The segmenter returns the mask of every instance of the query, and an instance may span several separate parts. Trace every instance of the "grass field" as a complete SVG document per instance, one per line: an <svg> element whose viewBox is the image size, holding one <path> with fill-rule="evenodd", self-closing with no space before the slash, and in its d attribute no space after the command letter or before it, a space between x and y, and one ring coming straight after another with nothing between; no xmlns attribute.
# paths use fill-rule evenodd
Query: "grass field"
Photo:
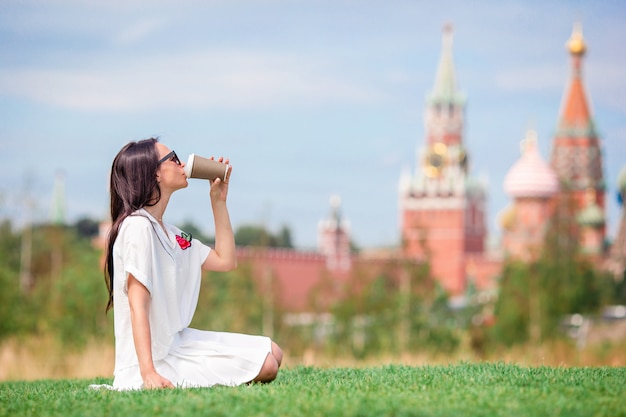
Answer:
<svg viewBox="0 0 626 417"><path fill-rule="evenodd" d="M364 368L332 368L298 367L282 371L277 380L267 385L252 385L233 388L219 387L204 389L122 392L89 389L89 384L111 383L111 379L65 380L45 380L25 382L5 382L0 384L0 416L7 416L173 416L459 416L626 416L626 367L567 368L553 367L521 367L516 365L488 363L462 364L412 367L396 365Z"/></svg>

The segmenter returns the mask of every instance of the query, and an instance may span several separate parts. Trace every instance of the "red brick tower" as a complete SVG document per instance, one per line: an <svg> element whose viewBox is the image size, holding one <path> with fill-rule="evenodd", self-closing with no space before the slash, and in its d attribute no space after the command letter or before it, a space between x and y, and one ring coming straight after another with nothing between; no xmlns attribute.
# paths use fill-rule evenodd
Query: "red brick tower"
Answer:
<svg viewBox="0 0 626 417"><path fill-rule="evenodd" d="M605 233L605 188L600 141L593 122L583 83L582 70L582 63L586 48L581 27L576 25L566 46L571 54L572 72L571 79L563 101L559 122L552 146L551 163L559 178L562 198L569 194L576 207L576 216L580 230L582 250L587 253L597 255L601 254L604 245Z"/></svg>
<svg viewBox="0 0 626 417"><path fill-rule="evenodd" d="M463 141L465 97L457 88L452 52L453 30L450 25L444 26L442 51L433 90L428 96L425 111L425 142L418 157L415 175L407 174L400 179L399 200L404 255L429 261L433 275L451 295L462 294L466 286L467 255L483 254L486 234L485 211L485 190L483 186L468 176L466 152Z"/></svg>

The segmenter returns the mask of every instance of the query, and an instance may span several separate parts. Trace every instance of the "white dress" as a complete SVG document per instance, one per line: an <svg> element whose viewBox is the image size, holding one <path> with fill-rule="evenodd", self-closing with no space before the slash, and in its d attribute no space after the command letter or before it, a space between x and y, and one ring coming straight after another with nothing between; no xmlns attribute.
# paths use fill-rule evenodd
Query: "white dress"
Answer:
<svg viewBox="0 0 626 417"><path fill-rule="evenodd" d="M201 267L211 249L174 226L165 224L167 235L148 211L140 209L123 221L113 249L114 267L114 299L115 353L114 389L141 389L143 384L133 340L127 288L129 274L133 275L151 293L150 323L153 361L157 372L179 387L207 387L215 385L235 386L251 381L258 375L267 356L271 351L271 340L267 337L223 332L203 331L189 328L198 300L201 278Z"/></svg>

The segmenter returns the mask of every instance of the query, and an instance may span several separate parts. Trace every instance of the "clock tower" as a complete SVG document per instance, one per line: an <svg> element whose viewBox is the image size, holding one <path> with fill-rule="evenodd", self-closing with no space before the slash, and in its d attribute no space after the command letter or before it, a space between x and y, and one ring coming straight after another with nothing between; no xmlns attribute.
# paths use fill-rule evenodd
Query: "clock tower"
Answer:
<svg viewBox="0 0 626 417"><path fill-rule="evenodd" d="M452 296L465 292L469 258L483 253L486 234L485 212L486 206L485 201L486 195L484 186L468 175L468 157L463 141L465 97L457 88L452 52L453 30L449 24L444 27L442 50L433 90L427 95L425 114L425 142L419 149L415 172L406 174L401 177L399 189L399 203L403 251L406 256L422 260L430 264L432 274Z"/></svg>

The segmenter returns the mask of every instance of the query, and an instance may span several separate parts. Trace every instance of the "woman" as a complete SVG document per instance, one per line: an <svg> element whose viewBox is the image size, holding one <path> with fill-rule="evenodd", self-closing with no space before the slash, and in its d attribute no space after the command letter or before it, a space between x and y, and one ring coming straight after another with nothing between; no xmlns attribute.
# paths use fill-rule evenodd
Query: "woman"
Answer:
<svg viewBox="0 0 626 417"><path fill-rule="evenodd" d="M176 227L163 222L163 217L172 193L188 186L183 164L173 152L154 138L126 144L113 160L110 181L112 226L107 241L105 273L109 297L107 311L114 306L114 320L116 347L114 389L192 387L223 385L233 386L250 382L269 382L276 378L282 359L282 350L267 337L205 331L188 328L197 305L202 270L229 271L236 267L235 242L226 203L229 185L218 179L212 181L209 194L215 223L215 247L211 249ZM219 162L228 163L227 159L219 158Z"/></svg>

